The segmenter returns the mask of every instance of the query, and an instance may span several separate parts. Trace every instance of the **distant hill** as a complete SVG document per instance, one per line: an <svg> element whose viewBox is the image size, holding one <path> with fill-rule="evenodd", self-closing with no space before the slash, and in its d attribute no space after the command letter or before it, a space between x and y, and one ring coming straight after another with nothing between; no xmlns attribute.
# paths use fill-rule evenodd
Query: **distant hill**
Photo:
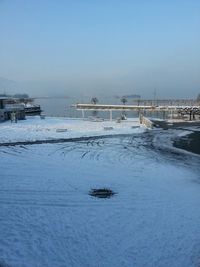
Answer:
<svg viewBox="0 0 200 267"><path fill-rule="evenodd" d="M10 94L14 93L19 90L19 86L17 82L12 80L7 79L2 77L0 77L0 94Z"/></svg>
<svg viewBox="0 0 200 267"><path fill-rule="evenodd" d="M18 82L1 77L0 78L0 96L2 97L6 97L23 98L29 98L29 95L23 92L22 86Z"/></svg>

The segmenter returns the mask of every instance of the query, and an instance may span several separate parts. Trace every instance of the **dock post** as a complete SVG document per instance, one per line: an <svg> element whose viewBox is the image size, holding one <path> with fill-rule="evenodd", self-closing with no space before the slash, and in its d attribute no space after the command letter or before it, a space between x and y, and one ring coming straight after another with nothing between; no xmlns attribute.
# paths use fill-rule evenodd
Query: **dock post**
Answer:
<svg viewBox="0 0 200 267"><path fill-rule="evenodd" d="M139 111L139 121L141 125L143 122L143 113L142 115L141 111Z"/></svg>
<svg viewBox="0 0 200 267"><path fill-rule="evenodd" d="M83 109L81 110L82 112L82 118L85 118L85 114Z"/></svg>
<svg viewBox="0 0 200 267"><path fill-rule="evenodd" d="M112 121L112 110L110 110L110 121Z"/></svg>

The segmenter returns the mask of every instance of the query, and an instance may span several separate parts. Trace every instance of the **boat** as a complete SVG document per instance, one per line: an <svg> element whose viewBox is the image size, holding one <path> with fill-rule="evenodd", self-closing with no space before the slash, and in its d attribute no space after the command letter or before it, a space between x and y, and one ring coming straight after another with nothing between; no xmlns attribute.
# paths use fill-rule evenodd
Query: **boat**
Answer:
<svg viewBox="0 0 200 267"><path fill-rule="evenodd" d="M40 105L36 105L31 103L24 103L25 114L28 115L32 116L33 115L40 115L42 111Z"/></svg>

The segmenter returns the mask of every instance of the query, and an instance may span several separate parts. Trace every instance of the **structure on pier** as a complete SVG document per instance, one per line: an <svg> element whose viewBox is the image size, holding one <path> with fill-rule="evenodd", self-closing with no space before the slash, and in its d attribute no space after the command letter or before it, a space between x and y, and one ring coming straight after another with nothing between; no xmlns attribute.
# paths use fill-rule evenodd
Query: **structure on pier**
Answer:
<svg viewBox="0 0 200 267"><path fill-rule="evenodd" d="M189 120L195 119L195 115L200 115L200 106L189 106L169 105L162 105L158 106L150 105L116 105L96 104L76 104L72 106L74 107L82 112L82 116L84 119L85 115L85 111L108 111L110 114L110 120L112 120L112 112L115 111L138 111L140 117L140 114L144 114L145 111L158 112L169 112L172 118L175 113L180 117L180 118L189 115Z"/></svg>

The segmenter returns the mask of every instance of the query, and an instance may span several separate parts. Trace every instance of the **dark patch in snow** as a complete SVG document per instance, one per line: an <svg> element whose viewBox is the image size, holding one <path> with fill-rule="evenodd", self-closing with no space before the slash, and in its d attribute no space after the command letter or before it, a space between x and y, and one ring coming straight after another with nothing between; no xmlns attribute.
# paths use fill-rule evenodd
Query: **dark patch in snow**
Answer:
<svg viewBox="0 0 200 267"><path fill-rule="evenodd" d="M0 147L20 146L31 145L44 144L48 144L65 143L74 142L87 141L100 139L104 138L119 137L123 136L126 137L131 136L131 134L113 134L111 135L106 135L83 137L62 138L60 139L49 139L30 141L24 141L8 142L0 143Z"/></svg>
<svg viewBox="0 0 200 267"><path fill-rule="evenodd" d="M173 145L178 148L186 150L196 154L200 154L200 132L198 131L194 132L192 132L192 133L186 136L181 137L177 137L174 141Z"/></svg>
<svg viewBox="0 0 200 267"><path fill-rule="evenodd" d="M110 189L106 188L102 188L100 189L91 189L89 193L89 195L94 197L101 198L109 198L115 195L116 193Z"/></svg>

